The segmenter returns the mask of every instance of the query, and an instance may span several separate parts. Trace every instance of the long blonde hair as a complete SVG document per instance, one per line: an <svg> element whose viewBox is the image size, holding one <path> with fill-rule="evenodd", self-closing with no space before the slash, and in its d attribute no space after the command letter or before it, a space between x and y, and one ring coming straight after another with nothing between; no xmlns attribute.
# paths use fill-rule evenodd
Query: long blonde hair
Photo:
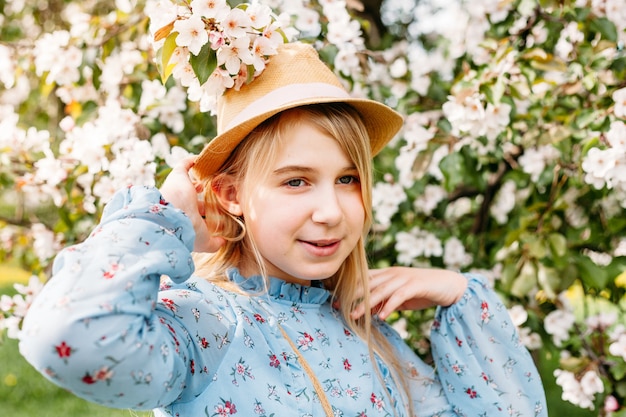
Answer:
<svg viewBox="0 0 626 417"><path fill-rule="evenodd" d="M367 290L361 298L355 297L359 288L366 287L369 279L365 241L372 222L372 157L369 142L369 136L358 113L351 106L341 103L304 106L285 111L267 120L253 131L233 152L220 170L205 182L205 202L207 215L213 215L212 221L226 240L225 245L214 254L196 257L196 273L220 285L233 289L226 276L226 270L237 265L252 254L261 275L267 278L265 267L253 239L245 229L245 219L234 216L222 208L211 188L219 187L224 178L229 177L242 187L244 195L269 174L276 156L286 137L284 131L305 119L336 140L354 164L360 176L361 194L365 215L362 234L355 247L335 274L324 281L324 286L341 303L340 313L346 325L367 343L373 360L375 354L389 366L394 380L405 393L403 397L408 399L406 407L410 416L414 413L407 380L403 375L404 369L394 349L386 338L372 323L371 307ZM351 318L350 313L360 303L364 303L366 314L358 320ZM382 380L380 370L376 369L378 376ZM376 360L371 361L376 367Z"/></svg>

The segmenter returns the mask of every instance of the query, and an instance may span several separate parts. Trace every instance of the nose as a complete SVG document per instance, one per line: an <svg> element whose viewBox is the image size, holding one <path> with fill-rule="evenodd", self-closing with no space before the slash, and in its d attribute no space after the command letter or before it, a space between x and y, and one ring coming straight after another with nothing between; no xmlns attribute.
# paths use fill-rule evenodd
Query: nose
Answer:
<svg viewBox="0 0 626 417"><path fill-rule="evenodd" d="M334 186L329 186L327 187L321 187L316 194L313 202L313 206L312 218L313 222L320 224L325 224L331 226L335 225L342 221L344 214L340 196Z"/></svg>

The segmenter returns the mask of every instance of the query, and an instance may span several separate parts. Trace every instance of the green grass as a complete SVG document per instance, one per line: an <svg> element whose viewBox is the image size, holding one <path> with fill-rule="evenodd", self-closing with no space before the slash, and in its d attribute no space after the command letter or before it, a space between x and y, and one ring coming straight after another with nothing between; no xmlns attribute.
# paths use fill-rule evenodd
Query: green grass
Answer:
<svg viewBox="0 0 626 417"><path fill-rule="evenodd" d="M6 287L11 287L14 282L27 283L29 278L31 274L24 270L18 267L11 264L0 264L0 295L6 291L2 290Z"/></svg>

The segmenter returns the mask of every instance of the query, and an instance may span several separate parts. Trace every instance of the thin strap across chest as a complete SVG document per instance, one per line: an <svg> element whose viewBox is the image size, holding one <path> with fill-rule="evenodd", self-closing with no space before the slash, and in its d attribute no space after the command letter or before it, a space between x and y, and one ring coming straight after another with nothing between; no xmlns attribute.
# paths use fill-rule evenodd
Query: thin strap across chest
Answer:
<svg viewBox="0 0 626 417"><path fill-rule="evenodd" d="M284 338L286 339L297 356L300 363L302 367L310 378L323 408L327 417L334 417L334 413L332 407L329 402L327 396L326 396L320 383L308 363L300 352L297 347L280 324L281 323L277 323L280 330Z"/></svg>

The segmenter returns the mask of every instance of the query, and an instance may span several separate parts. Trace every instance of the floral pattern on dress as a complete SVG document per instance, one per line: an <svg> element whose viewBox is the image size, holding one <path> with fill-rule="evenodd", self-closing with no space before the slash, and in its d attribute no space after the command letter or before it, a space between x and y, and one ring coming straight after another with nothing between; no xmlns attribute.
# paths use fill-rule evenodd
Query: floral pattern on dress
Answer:
<svg viewBox="0 0 626 417"><path fill-rule="evenodd" d="M194 235L190 220L179 210L168 205L154 188L130 187L117 193L105 210L100 224L85 242L65 249L55 259L52 277L33 304L25 320L20 340L21 353L47 378L79 396L110 407L155 410L155 416L316 416L325 415L312 383L278 326L282 327L315 372L336 416L405 416L405 399L395 384L385 363L378 357L373 364L366 345L345 326L333 306L330 293L318 285L306 287L271 278L267 284L259 277L243 278L236 269L229 270L229 280L241 289L237 293L193 276L192 250ZM426 366L387 323L374 320L404 360L415 411L420 416L546 416L545 399L541 381L530 356L520 342L505 308L481 276L467 275L469 286L462 300L450 307L438 309L431 336L436 369Z"/></svg>

